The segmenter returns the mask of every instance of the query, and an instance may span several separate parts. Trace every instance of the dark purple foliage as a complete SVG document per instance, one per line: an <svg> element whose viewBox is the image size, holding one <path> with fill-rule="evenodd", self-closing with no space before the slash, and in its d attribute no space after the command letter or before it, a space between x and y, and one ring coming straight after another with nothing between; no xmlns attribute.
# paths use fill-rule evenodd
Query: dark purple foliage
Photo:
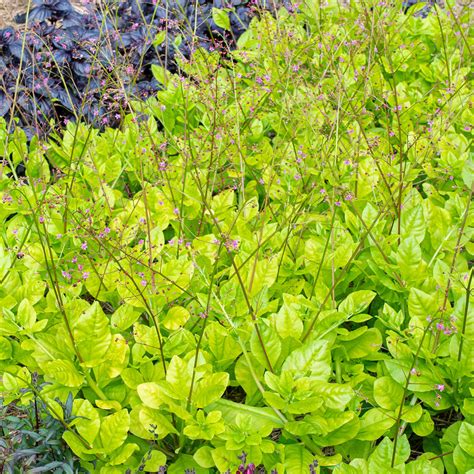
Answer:
<svg viewBox="0 0 474 474"><path fill-rule="evenodd" d="M160 64L175 72L177 54L188 58L196 47L214 48L223 43L232 48L260 7L270 9L276 4L292 8L290 0L163 0L102 0L100 9L90 0L86 0L81 11L72 6L69 0L34 0L29 14L17 15L16 22L27 23L26 32L21 33L10 26L0 31L0 117L15 118L29 135L47 133L52 118L57 124L68 120L82 119L97 126L116 126L127 109L127 98L147 98L160 90L160 84L152 77L151 64ZM230 19L231 31L227 32L216 25L212 17L212 8L231 8ZM166 30L165 42L157 46L152 45L156 35ZM419 0L406 0L403 4L405 11ZM424 10L418 14L426 15Z"/></svg>
<svg viewBox="0 0 474 474"><path fill-rule="evenodd" d="M177 54L188 58L196 47L213 48L224 40L231 48L255 14L258 2L247 0L108 0L101 2L104 8L100 9L89 3L79 10L72 6L69 0L34 0L30 13L16 16L17 23L27 23L26 33L21 33L10 26L0 31L0 117L17 118L20 125L31 134L48 132L51 119L58 123L70 120L83 119L97 126L116 126L127 109L127 97L146 98L160 90L160 84L152 77L151 64L160 64L175 72ZM212 19L212 7L236 9L230 16L232 32L226 32L217 26ZM153 41L157 33L166 30L166 40L155 48Z"/></svg>

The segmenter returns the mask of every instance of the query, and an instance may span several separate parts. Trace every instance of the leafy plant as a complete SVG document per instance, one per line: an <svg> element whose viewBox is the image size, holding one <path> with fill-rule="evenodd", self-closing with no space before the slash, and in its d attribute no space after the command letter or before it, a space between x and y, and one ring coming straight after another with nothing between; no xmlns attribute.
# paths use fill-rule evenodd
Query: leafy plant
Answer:
<svg viewBox="0 0 474 474"><path fill-rule="evenodd" d="M10 135L3 120L0 131L6 161L1 180L3 242L0 248L0 354L1 388L5 402L29 406L34 372L43 384L37 394L64 428L63 438L87 472L122 473L136 470L203 473L258 469L279 473L328 472L467 472L473 468L472 277L473 193L470 133L472 114L468 84L470 45L461 28L466 13L448 4L446 12L435 7L429 17L405 16L378 3L343 6L304 3L294 13L284 9L255 19L228 56L200 49L173 74L156 64L152 73L165 87L147 101L133 101L121 127L100 131L80 123L69 123L63 133L29 142L20 128ZM63 407L71 392L73 399L70 419ZM24 160L25 178L18 177L16 167Z"/></svg>
<svg viewBox="0 0 474 474"><path fill-rule="evenodd" d="M0 117L5 117L11 126L17 120L29 135L50 133L51 119L57 122L84 120L99 127L117 125L129 110L128 102L133 98L146 98L160 90L161 84L151 75L154 64L176 71L176 58L189 58L193 50L199 47L209 49L233 46L258 10L258 4L252 5L246 0L234 0L223 10L224 2L182 1L171 0L150 2L131 0L111 1L100 3L84 1L80 10L68 0L37 0L26 13L18 16L17 21L26 25L24 30L8 27L0 31ZM275 8L273 3L266 8Z"/></svg>
<svg viewBox="0 0 474 474"><path fill-rule="evenodd" d="M35 397L31 404L21 407L11 405L7 406L1 405L0 420L1 431L0 444L0 451L1 455L0 472L4 473L29 472L33 473L48 472L78 473L85 471L80 468L78 461L61 438L64 430L62 424L47 411L42 401ZM69 397L64 407L65 418L71 417L72 397Z"/></svg>

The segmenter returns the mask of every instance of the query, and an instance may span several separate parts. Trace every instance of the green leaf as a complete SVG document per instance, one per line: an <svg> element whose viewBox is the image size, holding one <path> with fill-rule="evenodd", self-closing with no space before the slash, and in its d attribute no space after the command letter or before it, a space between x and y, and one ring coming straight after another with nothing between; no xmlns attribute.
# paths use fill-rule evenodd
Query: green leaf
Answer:
<svg viewBox="0 0 474 474"><path fill-rule="evenodd" d="M144 383L137 386L137 392L140 398L145 405L151 408L157 409L161 407L161 405L167 401L168 397L162 387L156 383L152 382Z"/></svg>
<svg viewBox="0 0 474 474"><path fill-rule="evenodd" d="M123 304L112 314L111 319L111 323L112 327L117 328L122 331L124 331L134 324L140 316L140 314L133 306L129 304Z"/></svg>
<svg viewBox="0 0 474 474"><path fill-rule="evenodd" d="M142 375L138 370L130 368L125 368L121 373L120 375L122 379L127 387L133 389L137 389L138 385L139 385L144 382L144 379Z"/></svg>
<svg viewBox="0 0 474 474"><path fill-rule="evenodd" d="M271 258L262 259L257 261L256 265L247 266L248 270L246 282L246 288L248 288L248 294L251 298L255 296L264 289L271 288L275 282L278 274L279 264L279 259L277 255L273 255Z"/></svg>
<svg viewBox="0 0 474 474"><path fill-rule="evenodd" d="M252 365L252 371L250 368L247 359L243 356L237 360L234 369L235 377L240 386L244 389L248 397L252 397L252 395L258 392L258 388L253 375L254 374L258 381L263 375L265 368L255 360L251 361Z"/></svg>
<svg viewBox="0 0 474 474"><path fill-rule="evenodd" d="M151 67L152 73L155 79L161 84L166 85L167 83L168 73L165 68L156 64L152 64Z"/></svg>
<svg viewBox="0 0 474 474"><path fill-rule="evenodd" d="M289 444L291 445L286 445L284 449L285 461L284 460L285 472L288 474L301 474L309 472L309 467L313 462L315 458L304 446L297 444Z"/></svg>
<svg viewBox="0 0 474 474"><path fill-rule="evenodd" d="M204 468L210 468L214 467L215 463L212 457L212 448L208 446L202 446L196 451L194 455L194 459L199 465L200 466Z"/></svg>
<svg viewBox="0 0 474 474"><path fill-rule="evenodd" d="M390 471L394 447L394 443L389 438L385 437L378 445L369 458L369 472L383 472ZM394 466L404 465L410 455L411 449L406 435L399 437L396 450Z"/></svg>
<svg viewBox="0 0 474 474"><path fill-rule="evenodd" d="M432 392L433 388L439 381L427 366L423 365L419 370L419 372L415 375L410 375L410 382L408 386L408 390L415 392ZM411 360L401 359L396 360L392 359L384 360L384 364L391 377L401 385L405 385L407 379L411 368Z"/></svg>
<svg viewBox="0 0 474 474"><path fill-rule="evenodd" d="M219 364L226 365L232 361L233 364L242 351L240 344L218 323L209 323L206 329L206 333L209 349Z"/></svg>
<svg viewBox="0 0 474 474"><path fill-rule="evenodd" d="M262 366L266 367L269 370L273 369L280 356L282 347L280 339L277 333L273 328L261 321L258 321L257 325L259 329L261 341L255 328L252 334L250 344L252 354ZM269 360L272 367L269 366L268 361Z"/></svg>
<svg viewBox="0 0 474 474"><path fill-rule="evenodd" d="M80 387L84 380L84 376L80 374L72 362L66 360L56 359L56 360L47 362L43 364L44 371L46 380L60 384L69 387Z"/></svg>
<svg viewBox="0 0 474 474"><path fill-rule="evenodd" d="M152 450L149 454L145 455L143 461L145 461L144 466L144 470L148 472L157 472L161 466L165 466L167 458L165 454L160 451Z"/></svg>
<svg viewBox="0 0 474 474"><path fill-rule="evenodd" d="M375 380L374 387L374 398L378 405L383 408L389 410L394 410L400 407L400 405L403 401L404 391L403 387L388 376L384 376Z"/></svg>
<svg viewBox="0 0 474 474"><path fill-rule="evenodd" d="M429 460L429 457L435 457L430 453L426 453L418 457L415 461L407 463L405 467L405 474L442 474L445 472L444 467L440 469L435 466L434 463ZM442 466L442 462L440 459L439 461Z"/></svg>
<svg viewBox="0 0 474 474"><path fill-rule="evenodd" d="M414 433L421 437L426 437L432 433L434 429L434 423L428 411L424 410L423 411L421 418L417 421L411 424L411 427Z"/></svg>
<svg viewBox="0 0 474 474"><path fill-rule="evenodd" d="M346 384L329 383L322 381L312 381L312 392L323 398L325 406L330 409L338 410L342 410L347 406L354 396L354 390L350 385Z"/></svg>
<svg viewBox="0 0 474 474"><path fill-rule="evenodd" d="M284 304L280 310L275 316L275 322L276 328L280 337L283 338L292 337L298 340L301 336L303 331L303 323L298 315L298 311L299 305L293 304Z"/></svg>
<svg viewBox="0 0 474 474"><path fill-rule="evenodd" d="M250 128L254 139L256 139L262 136L264 128L263 125L262 121L258 119L254 119L251 124Z"/></svg>
<svg viewBox="0 0 474 474"><path fill-rule="evenodd" d="M77 417L73 422L74 425L78 432L91 446L99 432L101 422L100 421L100 417L97 409L93 407L89 401L84 399L75 399L73 403L73 414Z"/></svg>
<svg viewBox="0 0 474 474"><path fill-rule="evenodd" d="M178 356L173 356L169 365L166 376L166 380L175 391L177 394L181 395L181 400L187 398L189 391L191 383L192 373L192 368L183 360Z"/></svg>
<svg viewBox="0 0 474 474"><path fill-rule="evenodd" d="M459 445L454 448L453 456L453 460L456 467L459 473L468 473L472 469L474 469L474 457L469 455L467 452L462 449L460 445Z"/></svg>
<svg viewBox="0 0 474 474"><path fill-rule="evenodd" d="M355 438L360 428L360 422L358 417L355 413L351 412L344 412L338 416L345 418L344 419L345 423L331 431L330 433L323 437L319 438L322 445L329 446L334 446L342 444Z"/></svg>
<svg viewBox="0 0 474 474"><path fill-rule="evenodd" d="M138 445L134 443L127 443L119 448L113 453L111 454L111 458L109 464L113 466L120 465L124 464L133 454L136 451L140 449Z"/></svg>
<svg viewBox="0 0 474 474"><path fill-rule="evenodd" d="M157 33L152 43L154 47L158 47L159 46L165 41L166 37L166 31L165 29Z"/></svg>
<svg viewBox="0 0 474 474"><path fill-rule="evenodd" d="M106 353L110 345L112 337L109 326L109 320L105 315L99 303L96 301L81 315L76 323L74 330L74 339L80 354L86 367L94 367L101 364Z"/></svg>
<svg viewBox="0 0 474 474"><path fill-rule="evenodd" d="M474 425L473 425L465 421L461 424L458 435L459 445L468 455L474 457Z"/></svg>
<svg viewBox="0 0 474 474"><path fill-rule="evenodd" d="M230 20L227 12L225 9L213 8L212 9L212 17L216 25L223 29L227 31L231 30L230 24Z"/></svg>
<svg viewBox="0 0 474 474"><path fill-rule="evenodd" d="M360 429L356 439L370 441L374 441L381 437L388 430L396 423L394 417L390 416L383 411L377 408L373 408L368 410L360 419Z"/></svg>
<svg viewBox="0 0 474 474"><path fill-rule="evenodd" d="M12 345L8 339L2 336L0 336L0 361L10 359L12 355Z"/></svg>
<svg viewBox="0 0 474 474"><path fill-rule="evenodd" d="M110 452L120 447L125 442L130 425L130 417L127 410L123 409L113 414L101 419L101 424L99 434L100 439L105 452Z"/></svg>
<svg viewBox="0 0 474 474"><path fill-rule="evenodd" d="M90 460L96 457L93 455L87 455L87 449L76 434L70 431L65 431L62 436L64 440L71 449L75 455L84 460Z"/></svg>
<svg viewBox="0 0 474 474"><path fill-rule="evenodd" d="M168 312L163 321L163 325L166 329L173 330L179 329L181 327L187 322L190 316L189 311L185 308L181 306L173 306Z"/></svg>
<svg viewBox="0 0 474 474"><path fill-rule="evenodd" d="M195 407L199 408L203 408L216 401L221 397L226 389L229 382L229 374L225 372L217 373L205 377L197 382L192 397L192 402Z"/></svg>
<svg viewBox="0 0 474 474"><path fill-rule="evenodd" d="M190 471L197 474L209 474L209 470L201 467L197 463L191 455L181 454L174 463L169 466L167 470L167 474L182 474L186 472L186 470Z"/></svg>
<svg viewBox="0 0 474 474"><path fill-rule="evenodd" d="M434 295L426 293L423 291L416 288L411 288L409 293L408 302L408 307L409 313L411 317L417 317L423 320L430 316L432 317L436 314L439 307L436 297Z"/></svg>
<svg viewBox="0 0 474 474"><path fill-rule="evenodd" d="M256 407L223 399L221 399L206 407L205 411L208 412L215 410L221 411L224 419L228 423L233 423L238 415L241 414L251 417L251 418L255 431L270 424L275 428L279 428L283 427L283 422L275 413L272 409L268 408Z"/></svg>
<svg viewBox="0 0 474 474"><path fill-rule="evenodd" d="M158 410L155 410L148 407L143 407L139 413L139 418L140 422L147 432L154 432L162 438L166 437L169 433L176 433L176 430L171 422L166 415Z"/></svg>
<svg viewBox="0 0 474 474"><path fill-rule="evenodd" d="M404 421L411 423L418 421L421 417L423 413L423 410L420 404L416 404L412 406L410 405L405 405L403 408L401 418Z"/></svg>
<svg viewBox="0 0 474 474"><path fill-rule="evenodd" d="M424 265L422 265L422 255L420 246L414 237L409 237L404 239L398 249L396 259L402 279L409 281L418 280L424 278Z"/></svg>
<svg viewBox="0 0 474 474"><path fill-rule="evenodd" d="M364 332L364 328L360 328L363 332L360 336L350 340L341 342L342 347L343 346L348 357L352 359L358 359L366 357L379 350L382 344L382 337L379 330L376 328L370 328Z"/></svg>
<svg viewBox="0 0 474 474"><path fill-rule="evenodd" d="M419 204L402 213L401 224L401 237L404 239L408 237L413 237L420 244L423 240L425 235L425 231L426 225L424 216L423 212L423 208L421 204Z"/></svg>
<svg viewBox="0 0 474 474"><path fill-rule="evenodd" d="M36 321L36 312L33 306L28 299L24 298L20 303L18 307L17 313L17 317L16 319L19 325L25 329L31 329Z"/></svg>
<svg viewBox="0 0 474 474"><path fill-rule="evenodd" d="M322 339L315 341L311 341L305 344L301 347L293 351L287 358L283 364L282 371L290 371L297 377L309 376L323 381L327 381L331 374L331 360L330 345L327 340Z"/></svg>
<svg viewBox="0 0 474 474"><path fill-rule="evenodd" d="M348 296L340 304L338 310L341 312L351 316L352 315L357 314L365 310L376 296L375 292L367 290L361 290L352 293Z"/></svg>

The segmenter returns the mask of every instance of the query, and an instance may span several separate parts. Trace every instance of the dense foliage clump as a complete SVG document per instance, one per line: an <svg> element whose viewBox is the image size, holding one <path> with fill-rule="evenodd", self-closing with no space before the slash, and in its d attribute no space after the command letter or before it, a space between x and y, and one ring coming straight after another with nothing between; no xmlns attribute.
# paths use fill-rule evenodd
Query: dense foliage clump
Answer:
<svg viewBox="0 0 474 474"><path fill-rule="evenodd" d="M58 121L83 119L97 126L118 124L124 114L129 111L129 99L134 98L144 99L157 92L161 87L152 74L152 65L161 65L172 71L176 72L176 58L189 58L193 50L199 48L212 49L233 48L237 39L248 26L251 18L262 8L274 10L275 2L263 3L240 0L221 1L169 0L162 1L110 0L103 2L85 2L81 11L68 0L35 0L30 11L18 17L17 21L26 23L26 29L6 28L0 31L0 117L11 118L15 116L30 135L47 131L50 120Z"/></svg>
<svg viewBox="0 0 474 474"><path fill-rule="evenodd" d="M0 176L0 220L3 230L0 251L0 389L3 404L20 408L40 400L62 427L61 436L85 472L118 474L139 472L198 473L340 473L420 472L462 474L474 469L474 317L472 289L474 251L473 172L471 133L473 114L469 84L471 44L466 27L469 12L448 2L446 11L434 6L427 18L402 14L378 1L344 6L333 0L327 4L308 2L292 13L285 9L255 17L227 56L199 47L189 59L176 57L176 72L156 63L151 71L162 88L146 100L129 100L129 112L118 127L100 130L80 122L69 122L62 133L30 140L20 128L9 134L7 121L0 120L0 154L5 157Z"/></svg>

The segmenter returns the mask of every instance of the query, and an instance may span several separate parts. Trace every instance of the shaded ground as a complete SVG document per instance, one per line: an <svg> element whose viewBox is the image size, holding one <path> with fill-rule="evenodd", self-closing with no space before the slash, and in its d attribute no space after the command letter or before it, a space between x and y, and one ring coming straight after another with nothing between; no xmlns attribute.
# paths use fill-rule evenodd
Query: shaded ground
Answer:
<svg viewBox="0 0 474 474"><path fill-rule="evenodd" d="M22 0L0 0L0 28L13 23L13 19L16 14L23 12L27 9L28 1Z"/></svg>

